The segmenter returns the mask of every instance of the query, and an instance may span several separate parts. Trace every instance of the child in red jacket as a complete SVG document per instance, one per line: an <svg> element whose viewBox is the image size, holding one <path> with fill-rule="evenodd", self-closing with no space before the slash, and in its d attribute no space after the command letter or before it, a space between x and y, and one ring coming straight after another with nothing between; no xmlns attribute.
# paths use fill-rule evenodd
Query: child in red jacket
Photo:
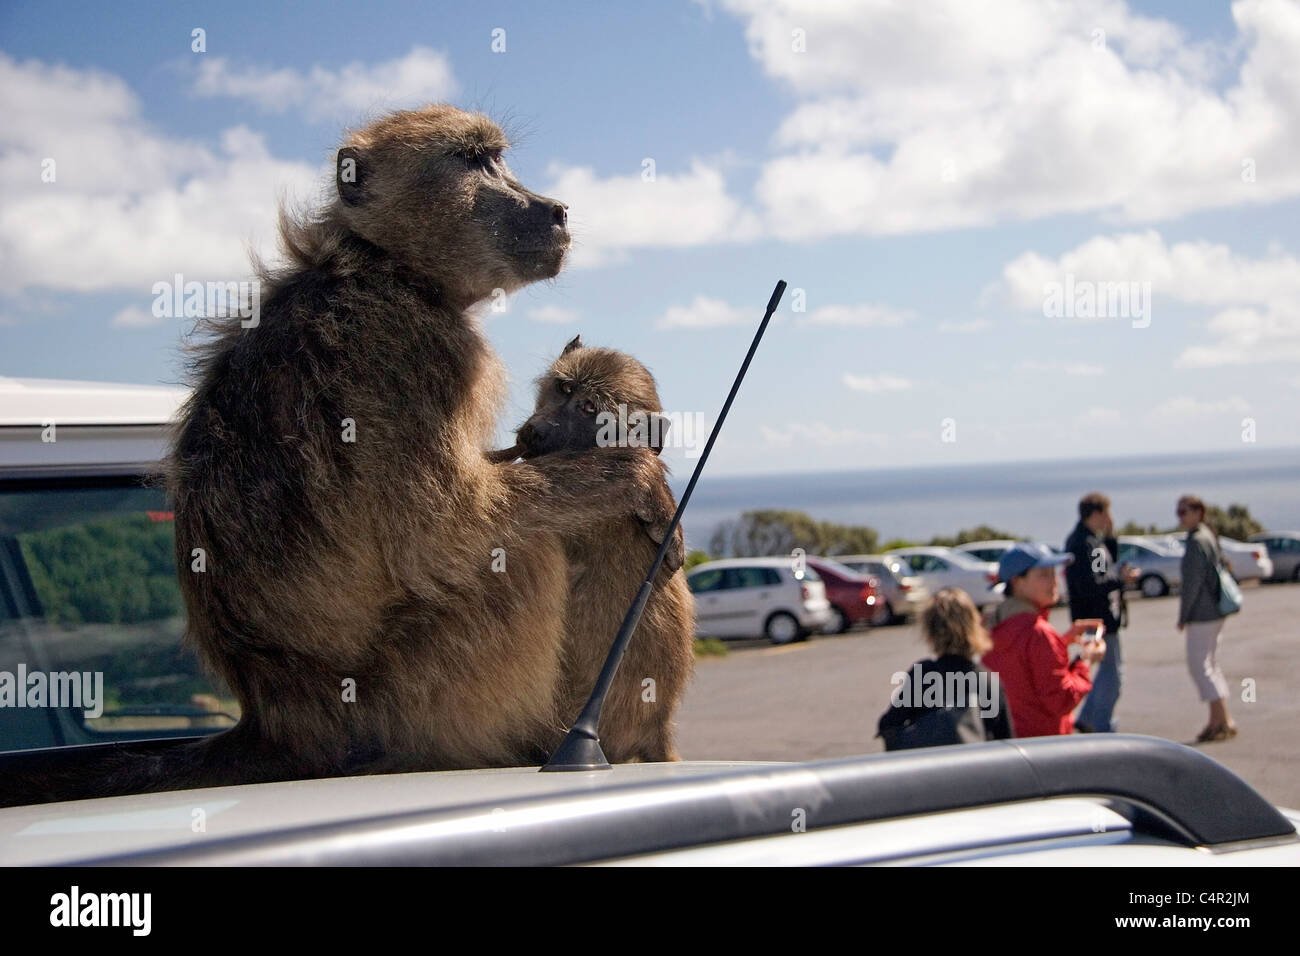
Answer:
<svg viewBox="0 0 1300 956"><path fill-rule="evenodd" d="M1070 554L1057 554L1041 544L1020 543L1004 553L999 564L998 581L1005 583L1007 598L996 609L990 622L994 647L981 658L984 666L1000 675L1018 738L1072 733L1074 710L1092 688L1090 667L1105 656L1104 640L1083 644L1080 656L1071 664L1067 647L1099 622L1080 620L1063 636L1048 623L1048 613L1060 597L1056 567L1071 560Z"/></svg>

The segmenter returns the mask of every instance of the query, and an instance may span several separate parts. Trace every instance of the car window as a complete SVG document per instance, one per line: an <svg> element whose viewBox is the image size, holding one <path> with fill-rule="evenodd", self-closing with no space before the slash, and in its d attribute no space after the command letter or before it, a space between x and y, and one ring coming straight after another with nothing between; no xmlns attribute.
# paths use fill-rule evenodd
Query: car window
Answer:
<svg viewBox="0 0 1300 956"><path fill-rule="evenodd" d="M687 581L689 589L694 593L700 593L720 590L725 588L725 569L715 568L700 571L688 577Z"/></svg>
<svg viewBox="0 0 1300 956"><path fill-rule="evenodd" d="M729 582L728 587L737 588L752 588L769 586L780 583L780 577L776 569L759 567L742 567L729 569Z"/></svg>
<svg viewBox="0 0 1300 956"><path fill-rule="evenodd" d="M26 694L24 708L0 707L0 749L11 750L212 732L231 726L240 714L230 690L206 678L195 655L181 642L186 623L173 550L173 522L160 489L121 482L107 486L30 487L30 483L0 487L0 670L15 676L14 690Z"/></svg>

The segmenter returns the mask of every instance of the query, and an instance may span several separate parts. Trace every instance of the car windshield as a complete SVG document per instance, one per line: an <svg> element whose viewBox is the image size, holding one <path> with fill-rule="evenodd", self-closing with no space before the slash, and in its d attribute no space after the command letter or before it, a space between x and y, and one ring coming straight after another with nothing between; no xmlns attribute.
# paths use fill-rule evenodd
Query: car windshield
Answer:
<svg viewBox="0 0 1300 956"><path fill-rule="evenodd" d="M229 691L205 677L196 657L182 644L185 621L173 550L173 523L160 489L124 484L113 487L80 486L0 489L0 674L10 674L15 700L0 709L0 739L9 750L216 731L234 724L239 710Z"/></svg>

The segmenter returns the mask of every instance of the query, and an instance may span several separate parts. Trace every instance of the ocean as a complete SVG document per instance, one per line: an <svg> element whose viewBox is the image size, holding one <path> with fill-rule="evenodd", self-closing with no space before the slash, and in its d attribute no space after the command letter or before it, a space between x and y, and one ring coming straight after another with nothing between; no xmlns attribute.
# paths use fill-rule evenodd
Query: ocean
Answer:
<svg viewBox="0 0 1300 956"><path fill-rule="evenodd" d="M1113 517L1119 526L1130 520L1174 528L1176 499L1183 493L1194 493L1213 505L1245 504L1267 530L1300 530L1300 448L1266 448L1239 452L898 468L823 473L709 477L707 464L683 518L688 547L706 550L715 526L750 509L786 509L806 512L815 519L873 527L882 542L897 538L925 540L983 524L1060 546L1077 519L1077 500L1086 492L1099 490L1111 497ZM689 473L673 475L672 489L680 497L689 479Z"/></svg>

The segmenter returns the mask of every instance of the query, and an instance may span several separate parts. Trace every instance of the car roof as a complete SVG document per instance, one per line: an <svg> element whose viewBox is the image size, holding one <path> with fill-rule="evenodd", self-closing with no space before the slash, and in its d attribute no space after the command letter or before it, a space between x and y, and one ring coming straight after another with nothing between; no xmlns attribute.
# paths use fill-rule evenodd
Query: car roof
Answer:
<svg viewBox="0 0 1300 956"><path fill-rule="evenodd" d="M715 847L715 862L736 862L747 841L788 838L776 856L802 852L804 833L791 837L792 808L804 811L807 833L850 834L861 827L851 860L833 846L823 849L846 863L930 853L990 856L1033 849L1051 833L999 808L1019 804L1031 817L1044 801L1086 798L1098 801L1055 816L1057 835L1095 843L1098 817L1119 836L1125 824L1170 848L1214 848L1225 862L1246 847L1236 862L1267 861L1251 854L1267 844L1272 862L1295 864L1300 850L1294 822L1215 760L1189 747L1151 737L1111 734L1009 740L800 763L687 762L619 765L604 771L541 773L529 768L403 774L264 784L0 809L0 863L217 864L564 864L643 857L670 862L674 851ZM875 837L908 824L913 836L882 848ZM953 811L967 811L965 829L951 827ZM194 829L195 808L203 808L205 827ZM1183 862L1203 862L1208 855L1183 853ZM984 841L959 836L973 829L985 833Z"/></svg>
<svg viewBox="0 0 1300 956"><path fill-rule="evenodd" d="M51 864L87 858L89 844L98 857L176 847L179 837L194 845L219 837L240 837L298 827L418 810L434 811L463 806L503 802L523 796L589 792L621 784L689 780L751 765L748 761L701 761L658 764L618 764L609 771L582 773L538 773L536 768L505 768L333 778L143 794L0 809L0 866ZM190 832L195 807L204 809L205 830Z"/></svg>
<svg viewBox="0 0 1300 956"><path fill-rule="evenodd" d="M180 407L190 394L190 390L182 387L48 379L0 377L0 426L42 426L52 421L60 425L162 425L174 420Z"/></svg>
<svg viewBox="0 0 1300 956"><path fill-rule="evenodd" d="M777 556L771 557L737 558L719 559L701 563L691 568L689 573L693 574L697 571L719 568L738 567L759 567L790 568L794 559L790 557Z"/></svg>
<svg viewBox="0 0 1300 956"><path fill-rule="evenodd" d="M995 539L990 540L970 542L954 546L954 550L971 550L979 548L1002 547L1009 548L1020 542L1014 539Z"/></svg>
<svg viewBox="0 0 1300 956"><path fill-rule="evenodd" d="M1300 532L1294 531L1267 531L1251 535L1249 540L1254 541L1275 537L1292 538L1300 538Z"/></svg>

